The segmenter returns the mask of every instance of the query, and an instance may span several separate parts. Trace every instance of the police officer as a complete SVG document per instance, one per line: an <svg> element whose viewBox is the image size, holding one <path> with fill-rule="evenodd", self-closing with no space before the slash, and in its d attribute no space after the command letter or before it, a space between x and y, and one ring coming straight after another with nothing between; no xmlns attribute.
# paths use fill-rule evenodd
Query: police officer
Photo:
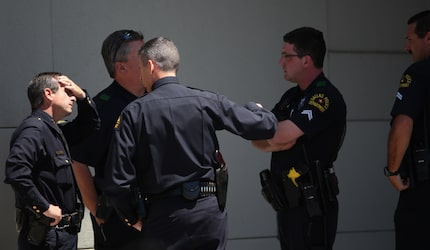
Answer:
<svg viewBox="0 0 430 250"><path fill-rule="evenodd" d="M243 107L231 102L224 96L201 90L186 87L180 84L176 76L179 64L179 53L173 42L167 38L159 37L146 42L140 52L142 65L141 72L143 83L148 94L126 106L116 124L105 172L105 178L108 182L105 191L127 225L143 230L141 249L225 249L227 237L226 233L227 216L223 206L222 198L216 195L218 188L224 189L225 182L215 185L216 170L223 161L215 156L219 145L215 131L225 129L246 139L258 139L271 138L274 134L277 123L273 114L252 102ZM147 204L136 203L136 190L140 193L137 198L144 197Z"/></svg>
<svg viewBox="0 0 430 250"><path fill-rule="evenodd" d="M294 250L311 249L331 249L335 239L337 225L338 205L336 197L337 193L337 184L332 164L336 159L344 136L346 124L346 106L341 94L336 88L325 76L322 69L326 48L322 32L310 27L302 27L289 32L283 37L284 43L281 52L280 64L284 72L284 78L288 81L298 84L286 91L272 111L277 117L279 121L278 128L274 137L269 140L253 141L253 145L264 151L272 152L271 168L268 176L263 175L262 181L269 179L273 200L269 200L277 212L277 220L279 236L282 249Z"/></svg>
<svg viewBox="0 0 430 250"><path fill-rule="evenodd" d="M396 250L411 249L430 249L430 231L429 227L430 221L430 201L429 197L430 191L429 141L430 119L430 105L429 101L430 91L430 9L414 15L409 19L406 34L406 45L405 50L411 54L414 63L407 68L401 79L400 84L391 113L392 119L388 142L388 154L387 165L384 169L385 175L396 190L401 191L394 217L396 238Z"/></svg>
<svg viewBox="0 0 430 250"><path fill-rule="evenodd" d="M77 191L74 181L71 163L71 156L65 137L72 146L96 130L100 125L95 106L87 94L69 78L60 73L48 72L37 75L30 83L28 87L28 97L31 104L32 114L25 119L13 133L10 144L10 152L6 162L5 177L5 183L10 184L15 192L15 203L17 210L17 225L19 229L18 249L77 249L77 233L80 229L80 223L84 212L77 201ZM72 108L75 100L78 104L78 115L73 122L57 124L62 119L72 113Z"/></svg>
<svg viewBox="0 0 430 250"><path fill-rule="evenodd" d="M139 236L139 232L132 228L126 227L121 221L101 191L101 187L103 180L103 171L114 124L122 109L129 103L144 94L144 88L140 79L138 52L144 42L142 33L132 30L120 30L112 32L104 41L101 52L107 69L110 76L114 80L110 85L95 96L94 100L97 106L101 121L101 129L95 134L87 139L83 144L76 148L74 154L74 162L73 164L77 182L82 194L84 204L89 209L91 217L94 234L94 248L97 250L105 250L110 249L117 250L131 242ZM95 171L94 179L88 166L93 166Z"/></svg>

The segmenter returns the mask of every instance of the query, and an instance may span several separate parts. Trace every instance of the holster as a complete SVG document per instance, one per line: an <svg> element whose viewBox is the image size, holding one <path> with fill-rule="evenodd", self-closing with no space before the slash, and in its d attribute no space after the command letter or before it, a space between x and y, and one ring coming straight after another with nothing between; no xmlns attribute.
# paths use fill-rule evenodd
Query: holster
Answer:
<svg viewBox="0 0 430 250"><path fill-rule="evenodd" d="M72 218L72 224L76 229L77 234L79 232L80 232L82 224L82 221L84 217L85 211L85 207L82 202L78 202L77 205L77 215L73 217Z"/></svg>
<svg viewBox="0 0 430 250"><path fill-rule="evenodd" d="M283 186L285 195L288 202L288 207L293 208L302 205L305 207L309 217L321 216L322 214L320 188L319 190L318 184L315 180L312 172L310 167L306 164L298 164L298 165L291 169L285 170L282 173ZM293 169L295 174L294 179L291 173L292 169Z"/></svg>
<svg viewBox="0 0 430 250"><path fill-rule="evenodd" d="M334 201L339 193L338 180L336 175L334 172L333 168L330 168L326 170L323 170L324 182L326 186L327 193L327 197L328 201Z"/></svg>
<svg viewBox="0 0 430 250"><path fill-rule="evenodd" d="M97 202L96 217L101 218L99 219L107 220L113 210L113 208L108 199L104 194L100 194L97 198Z"/></svg>
<svg viewBox="0 0 430 250"><path fill-rule="evenodd" d="M17 232L19 232L26 226L28 222L28 218L25 214L22 209L18 208L16 208L15 220L16 222L16 228Z"/></svg>
<svg viewBox="0 0 430 250"><path fill-rule="evenodd" d="M219 166L215 171L216 195L219 207L221 211L225 211L224 210L226 206L227 199L228 179L228 170L224 160L220 151L216 149L216 158L219 164Z"/></svg>
<svg viewBox="0 0 430 250"><path fill-rule="evenodd" d="M273 181L271 175L271 173L269 169L264 169L266 170L261 171L259 175L260 177L260 181L262 188L261 193L265 200L272 206L275 211L279 211L285 207L286 207L286 203L282 197L282 193L280 193L276 187L276 185Z"/></svg>
<svg viewBox="0 0 430 250"><path fill-rule="evenodd" d="M31 244L36 246L40 246L43 241L44 243L48 230L49 232L51 218L45 216L40 214L36 214L38 215L29 215L27 216L29 229L28 232L27 237L27 241Z"/></svg>
<svg viewBox="0 0 430 250"><path fill-rule="evenodd" d="M145 219L147 215L147 198L140 190L140 188L136 188L134 191L135 202L136 206L136 211L139 219Z"/></svg>
<svg viewBox="0 0 430 250"><path fill-rule="evenodd" d="M425 181L430 179L430 155L427 147L416 147L413 149L412 156L414 169L414 173L416 178L416 181L420 182L421 181Z"/></svg>

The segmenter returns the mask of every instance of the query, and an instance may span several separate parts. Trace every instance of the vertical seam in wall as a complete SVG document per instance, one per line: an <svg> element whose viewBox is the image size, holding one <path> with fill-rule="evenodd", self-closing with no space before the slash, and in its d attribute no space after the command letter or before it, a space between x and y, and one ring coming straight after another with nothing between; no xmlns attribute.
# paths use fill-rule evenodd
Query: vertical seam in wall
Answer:
<svg viewBox="0 0 430 250"><path fill-rule="evenodd" d="M330 79L330 74L329 74L331 70L329 69L331 68L330 61L330 56L329 43L327 43L332 41L328 40L330 38L330 34L329 29L330 29L329 22L329 9L330 11L329 4L329 0L326 0L325 3L326 8L325 12L326 26L326 34L324 35L326 44L326 60L325 60L328 65L327 66L329 67L324 67L325 72ZM325 70L326 69L328 70Z"/></svg>
<svg viewBox="0 0 430 250"><path fill-rule="evenodd" d="M53 20L53 0L50 0L49 4L50 6L50 25L51 43L51 68L53 72L54 70L54 64L55 66L54 59L54 37Z"/></svg>

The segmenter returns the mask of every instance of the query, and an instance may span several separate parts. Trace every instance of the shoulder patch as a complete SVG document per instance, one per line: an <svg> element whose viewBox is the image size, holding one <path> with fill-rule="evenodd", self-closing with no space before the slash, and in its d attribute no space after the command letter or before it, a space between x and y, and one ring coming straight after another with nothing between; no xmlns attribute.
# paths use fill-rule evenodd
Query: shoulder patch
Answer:
<svg viewBox="0 0 430 250"><path fill-rule="evenodd" d="M329 98L323 93L317 93L312 96L309 101L308 104L315 107L322 112L326 111L329 107Z"/></svg>
<svg viewBox="0 0 430 250"><path fill-rule="evenodd" d="M412 79L411 75L407 74L406 74L402 76L400 83L400 88L408 88L410 85L412 81Z"/></svg>
<svg viewBox="0 0 430 250"><path fill-rule="evenodd" d="M120 125L121 121L121 116L119 116L114 126L114 129L118 129Z"/></svg>

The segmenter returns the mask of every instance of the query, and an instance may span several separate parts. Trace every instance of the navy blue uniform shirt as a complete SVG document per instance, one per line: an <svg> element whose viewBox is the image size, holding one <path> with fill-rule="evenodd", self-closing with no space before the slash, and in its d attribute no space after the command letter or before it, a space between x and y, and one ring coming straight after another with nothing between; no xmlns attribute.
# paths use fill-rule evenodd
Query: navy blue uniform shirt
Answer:
<svg viewBox="0 0 430 250"><path fill-rule="evenodd" d="M90 136L80 145L74 150L73 157L76 161L86 164L95 168L95 173L96 185L100 182L99 180L103 179L104 169L107 153L112 135L115 122L123 109L132 101L137 98L122 87L115 81L113 83L96 95L93 99L97 107L101 122L101 128L95 133Z"/></svg>
<svg viewBox="0 0 430 250"><path fill-rule="evenodd" d="M36 110L21 123L13 133L10 143L10 152L6 162L5 175L6 176L5 183L11 184L15 192L15 207L20 208L28 207L37 213L42 213L48 209L50 203L59 206L62 210L63 214L75 212L76 206L76 189L71 165L72 159L67 143L64 138L68 139L69 145L77 143L89 134L98 129L100 125L95 105L87 95L87 98L77 101L78 107L78 116L71 122L67 123L63 123L58 126L49 114L40 110Z"/></svg>
<svg viewBox="0 0 430 250"><path fill-rule="evenodd" d="M281 172L295 167L299 164L305 164L306 162L302 145L304 142L309 163L319 159L321 163L322 168L329 168L336 159L345 133L346 123L346 105L341 94L330 82L322 72L311 84L306 90L301 91L298 86L289 89L275 106L272 111L277 117L279 121L289 119L305 133L291 149L272 153L271 168L274 177L280 185Z"/></svg>
<svg viewBox="0 0 430 250"><path fill-rule="evenodd" d="M214 169L217 165L214 151L218 149L218 142L215 131L225 129L234 134L250 140L267 139L273 137L277 124L275 116L269 111L259 107L254 103L248 103L245 108L230 101L224 96L209 92L190 88L179 84L176 77L166 77L154 82L153 91L133 102L125 108L117 122L112 140L111 148L108 157L105 175L108 185L105 192L132 225L137 220L130 196L130 190L139 185L144 194L156 194L187 181L198 180L214 180Z"/></svg>

